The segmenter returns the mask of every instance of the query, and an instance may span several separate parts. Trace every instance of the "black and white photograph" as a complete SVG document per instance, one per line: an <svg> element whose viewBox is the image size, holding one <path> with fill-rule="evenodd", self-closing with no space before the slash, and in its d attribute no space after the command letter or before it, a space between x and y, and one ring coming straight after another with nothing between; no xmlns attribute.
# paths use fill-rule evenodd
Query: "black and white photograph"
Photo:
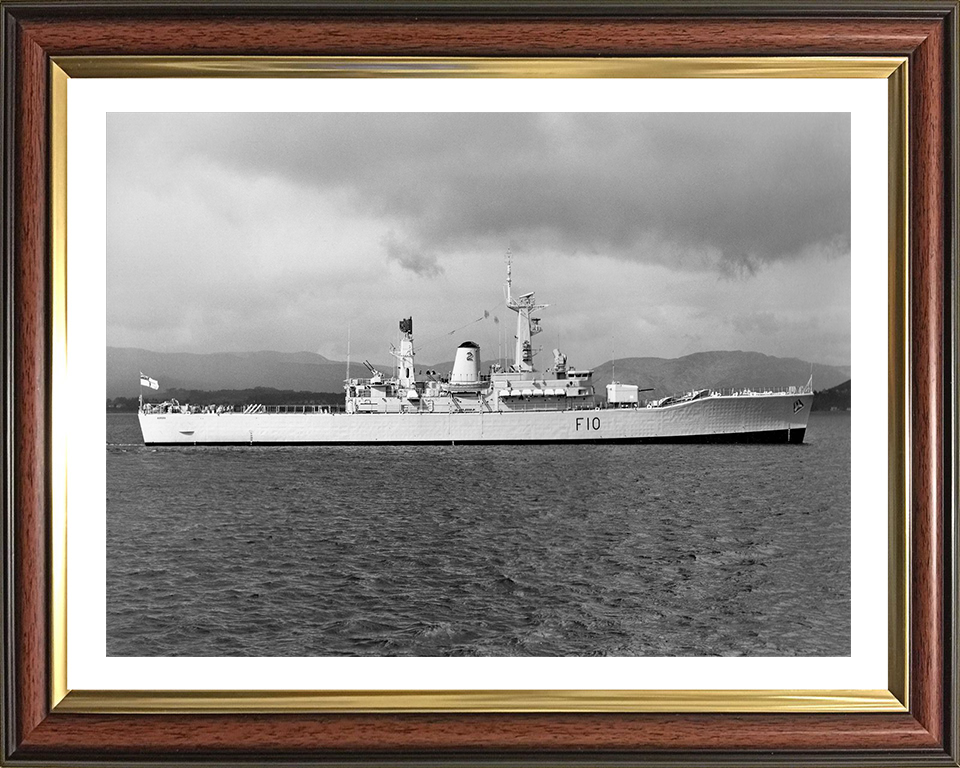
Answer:
<svg viewBox="0 0 960 768"><path fill-rule="evenodd" d="M110 112L106 128L106 654L116 657L846 657L851 656L851 115L844 112Z"/></svg>

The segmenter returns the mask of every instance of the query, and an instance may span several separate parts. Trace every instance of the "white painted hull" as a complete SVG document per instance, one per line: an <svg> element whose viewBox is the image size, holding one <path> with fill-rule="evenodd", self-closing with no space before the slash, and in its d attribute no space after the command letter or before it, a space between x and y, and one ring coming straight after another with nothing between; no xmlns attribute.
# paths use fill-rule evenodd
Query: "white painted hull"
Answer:
<svg viewBox="0 0 960 768"><path fill-rule="evenodd" d="M576 442L649 442L660 441L721 442L802 442L813 397L812 393L709 397L659 408L453 413L273 413L253 414L231 413L139 413L144 442L148 445L271 444L382 444Z"/></svg>

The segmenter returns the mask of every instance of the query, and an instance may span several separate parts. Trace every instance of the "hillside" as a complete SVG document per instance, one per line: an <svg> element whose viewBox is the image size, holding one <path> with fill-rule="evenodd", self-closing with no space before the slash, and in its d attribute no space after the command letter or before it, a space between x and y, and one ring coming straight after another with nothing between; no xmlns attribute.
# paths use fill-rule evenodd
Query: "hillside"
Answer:
<svg viewBox="0 0 960 768"><path fill-rule="evenodd" d="M162 394L170 390L240 390L260 387L307 392L341 392L347 364L307 352L289 353L268 352L203 354L161 353L138 349L107 347L107 398L135 397L139 394L138 379L140 370L159 381ZM643 394L644 399L651 399L699 388L749 387L754 388L805 385L810 375L811 363L793 358L778 358L752 352L720 351L694 354L675 359L651 358L622 358L615 361L616 380L653 389ZM837 386L851 377L849 368L813 364L814 385L819 390ZM605 385L612 380L614 365L608 361L595 369L597 391L603 394ZM351 363L350 377L366 376L366 370L360 363ZM422 365L446 373L452 363ZM384 373L392 369L388 362L377 365Z"/></svg>
<svg viewBox="0 0 960 768"><path fill-rule="evenodd" d="M848 380L834 387L816 392L812 408L813 411L849 411L851 408L851 381Z"/></svg>
<svg viewBox="0 0 960 768"><path fill-rule="evenodd" d="M595 387L600 391L614 379L614 367L617 382L635 384L652 390L643 394L643 399L653 399L701 388L748 388L759 389L806 385L812 372L815 389L834 387L850 378L850 367L839 367L816 364L794 358L778 358L754 352L732 351L717 351L691 354L677 359L649 358L624 358L598 366L594 372Z"/></svg>
<svg viewBox="0 0 960 768"><path fill-rule="evenodd" d="M347 371L346 362L331 361L320 355L307 352L289 353L267 352L203 354L181 353L159 353L141 349L107 347L107 398L138 396L138 379L140 371L158 380L162 392L172 389L193 390L253 389L257 387L314 392L341 392ZM351 363L349 376L358 377L368 374L361 363Z"/></svg>

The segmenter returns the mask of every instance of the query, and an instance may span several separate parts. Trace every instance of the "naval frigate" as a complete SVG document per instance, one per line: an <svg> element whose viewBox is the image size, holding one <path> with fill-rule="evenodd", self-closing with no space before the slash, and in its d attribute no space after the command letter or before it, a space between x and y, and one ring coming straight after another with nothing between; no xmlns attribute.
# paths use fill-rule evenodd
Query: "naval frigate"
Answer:
<svg viewBox="0 0 960 768"><path fill-rule="evenodd" d="M391 350L397 365L389 376L365 361L369 377L345 379L343 411L323 406L193 406L172 401L154 405L141 402L138 415L144 442L148 445L429 444L721 442L802 443L813 399L812 379L804 386L788 386L775 390L721 390L708 387L647 402L641 401L639 386L614 382L606 386L605 398L594 390L592 370L574 368L560 350L553 350L553 364L543 372L535 369L532 338L542 330L538 314L549 305L537 303L534 292L513 295L512 264L508 257L504 304L517 315L514 361L509 365L494 364L482 373L479 344L466 340L457 347L452 372L416 371L412 316L399 321L400 345ZM157 387L156 380L141 375L141 386Z"/></svg>

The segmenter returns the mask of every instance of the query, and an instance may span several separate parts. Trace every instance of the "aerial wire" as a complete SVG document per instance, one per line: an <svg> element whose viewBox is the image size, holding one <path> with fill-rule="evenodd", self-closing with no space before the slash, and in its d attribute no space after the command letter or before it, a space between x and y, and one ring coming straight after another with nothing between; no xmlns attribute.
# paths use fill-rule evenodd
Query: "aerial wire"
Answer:
<svg viewBox="0 0 960 768"><path fill-rule="evenodd" d="M427 340L417 346L415 350L417 352L444 337L453 335L471 326L481 322L493 316L495 324L499 325L499 321L497 317L492 315L493 311L502 306L503 302L500 302L490 310L483 310L483 315L455 329L429 337Z"/></svg>

